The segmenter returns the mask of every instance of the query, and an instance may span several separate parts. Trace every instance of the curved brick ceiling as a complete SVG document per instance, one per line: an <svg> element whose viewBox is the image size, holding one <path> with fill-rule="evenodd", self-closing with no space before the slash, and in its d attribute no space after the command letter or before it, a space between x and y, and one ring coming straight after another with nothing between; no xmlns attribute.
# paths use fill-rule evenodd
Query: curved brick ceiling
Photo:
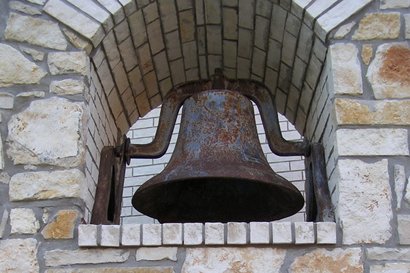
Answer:
<svg viewBox="0 0 410 273"><path fill-rule="evenodd" d="M275 97L278 108L302 132L310 104L326 55L326 36L333 29L373 0L232 0L217 1L213 0L135 0L99 0L95 1L71 0L49 0L44 9L50 15L69 27L88 40L94 47L90 55L105 92L113 105L121 105L130 125L151 109L161 104L162 99L173 86L187 81L210 78L215 68L222 68L226 76L233 78L253 79L264 83Z"/></svg>

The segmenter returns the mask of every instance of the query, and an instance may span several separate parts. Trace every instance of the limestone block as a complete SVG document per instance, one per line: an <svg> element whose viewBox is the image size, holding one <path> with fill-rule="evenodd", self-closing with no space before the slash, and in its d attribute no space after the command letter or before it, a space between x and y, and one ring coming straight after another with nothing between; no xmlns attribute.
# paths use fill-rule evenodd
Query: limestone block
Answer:
<svg viewBox="0 0 410 273"><path fill-rule="evenodd" d="M199 245L203 243L203 224L199 223L185 223L183 224L184 230L184 235L183 233L184 239L184 245Z"/></svg>
<svg viewBox="0 0 410 273"><path fill-rule="evenodd" d="M161 245L162 241L161 226L160 224L145 224L143 225L142 226L142 245L147 246L156 246Z"/></svg>
<svg viewBox="0 0 410 273"><path fill-rule="evenodd" d="M164 224L162 225L163 231L163 244L166 245L182 245L182 224L180 223L170 223L168 224Z"/></svg>
<svg viewBox="0 0 410 273"><path fill-rule="evenodd" d="M406 125L410 123L410 100L385 100L381 101L361 100L335 98L335 107L336 117L338 124L355 125Z"/></svg>
<svg viewBox="0 0 410 273"><path fill-rule="evenodd" d="M108 248L106 249L85 249L67 250L57 249L45 252L44 255L45 265L48 266L74 265L75 264L89 264L112 263L121 263L127 260L130 254L128 250L122 249Z"/></svg>
<svg viewBox="0 0 410 273"><path fill-rule="evenodd" d="M101 225L101 237L100 244L101 246L110 247L117 247L119 246L120 236L120 226L118 225Z"/></svg>
<svg viewBox="0 0 410 273"><path fill-rule="evenodd" d="M2 138L0 134L0 170L3 170L4 168L4 160L3 145ZM9 178L9 176L7 180L7 177L8 175L9 174L5 173L7 176L4 175L4 173L1 173L0 176L0 181L1 183L5 183L4 181L8 182Z"/></svg>
<svg viewBox="0 0 410 273"><path fill-rule="evenodd" d="M78 52L52 52L48 54L48 63L49 69L52 75L76 73L83 75L87 75L88 68L89 64L89 60L84 51L80 51Z"/></svg>
<svg viewBox="0 0 410 273"><path fill-rule="evenodd" d="M85 246L83 247L92 246L97 246L98 244L98 240L97 236L98 230L97 232L98 226L96 225L89 225L91 224L85 225L84 224L78 226L78 244L80 247Z"/></svg>
<svg viewBox="0 0 410 273"><path fill-rule="evenodd" d="M410 39L410 14L405 14L403 15L405 22L405 37L406 39Z"/></svg>
<svg viewBox="0 0 410 273"><path fill-rule="evenodd" d="M367 258L371 260L392 260L405 261L409 261L410 259L410 249L408 248L400 248L402 249L395 248L373 247L367 249Z"/></svg>
<svg viewBox="0 0 410 273"><path fill-rule="evenodd" d="M13 109L14 105L14 96L12 94L5 92L0 92L0 108L3 109Z"/></svg>
<svg viewBox="0 0 410 273"><path fill-rule="evenodd" d="M86 40L82 38L72 31L66 28L62 28L63 32L67 38L76 48L84 50L88 55L92 51L93 47L91 43Z"/></svg>
<svg viewBox="0 0 410 273"><path fill-rule="evenodd" d="M52 81L50 85L50 91L51 93L55 93L61 95L83 94L86 90L87 89L83 81L79 80L69 79L64 79L66 80L56 81Z"/></svg>
<svg viewBox="0 0 410 273"><path fill-rule="evenodd" d="M17 1L10 1L9 4L9 8L12 10L18 11L24 13L31 15L40 15L41 13L40 9L38 7L34 7L30 5L25 4Z"/></svg>
<svg viewBox="0 0 410 273"><path fill-rule="evenodd" d="M362 85L361 70L360 63L358 57L358 50L356 46L352 44L346 43L341 43L332 45L329 50L331 66L332 68L331 73L333 80L333 90L335 94L358 95L363 94Z"/></svg>
<svg viewBox="0 0 410 273"><path fill-rule="evenodd" d="M54 269L48 269L44 272L47 273L110 273L114 272L119 273L174 273L174 271L172 267L158 267L154 266L156 267L134 267L130 268L120 267L107 267L89 268L91 267L83 268L74 268Z"/></svg>
<svg viewBox="0 0 410 273"><path fill-rule="evenodd" d="M364 64L369 65L370 62L373 55L373 49L371 45L367 44L365 45L363 45L362 48L361 54L362 60Z"/></svg>
<svg viewBox="0 0 410 273"><path fill-rule="evenodd" d="M6 172L0 172L0 183L7 184L9 184L10 180L10 177L8 173Z"/></svg>
<svg viewBox="0 0 410 273"><path fill-rule="evenodd" d="M293 242L292 235L292 231L291 222L272 222L272 240L273 244L290 244Z"/></svg>
<svg viewBox="0 0 410 273"><path fill-rule="evenodd" d="M247 242L247 223L243 223L231 222L227 224L227 244L246 244Z"/></svg>
<svg viewBox="0 0 410 273"><path fill-rule="evenodd" d="M252 222L249 224L250 228L250 243L253 244L269 244L270 240L269 236L269 223L267 222Z"/></svg>
<svg viewBox="0 0 410 273"><path fill-rule="evenodd" d="M78 12L78 10L64 2L60 0L51 0L47 2L43 10L50 15L71 28L81 34L92 42L94 46L98 45L104 37L104 33L102 25L96 22L83 13Z"/></svg>
<svg viewBox="0 0 410 273"><path fill-rule="evenodd" d="M410 0L381 0L380 7L382 9L389 9L402 8L406 8L410 7Z"/></svg>
<svg viewBox="0 0 410 273"><path fill-rule="evenodd" d="M128 246L138 246L141 244L141 240L140 235L141 225L139 224L122 224L121 226L122 230L121 245Z"/></svg>
<svg viewBox="0 0 410 273"><path fill-rule="evenodd" d="M27 92L23 92L16 95L16 97L29 98L27 97L41 98L45 97L45 92L43 91L29 91Z"/></svg>
<svg viewBox="0 0 410 273"><path fill-rule="evenodd" d="M39 230L40 226L39 222L36 217L33 210L32 209L24 208L15 208L10 211L10 216L11 234L33 234L37 232Z"/></svg>
<svg viewBox="0 0 410 273"><path fill-rule="evenodd" d="M9 218L9 214L8 210L4 209L1 215L0 222L0 239L4 238L3 237L3 233L4 234L7 222Z"/></svg>
<svg viewBox="0 0 410 273"><path fill-rule="evenodd" d="M296 222L294 223L295 229L295 244L311 244L315 243L314 223L312 222Z"/></svg>
<svg viewBox="0 0 410 273"><path fill-rule="evenodd" d="M408 68L410 65L410 46L406 43L388 43L380 45L377 49L375 57L370 65L366 76L371 84L376 99L395 98L410 98L410 79L408 76Z"/></svg>
<svg viewBox="0 0 410 273"><path fill-rule="evenodd" d="M139 261L143 260L150 261L169 260L173 261L177 261L177 252L178 248L176 247L162 247L150 248L142 247L137 249L136 254L136 260Z"/></svg>
<svg viewBox="0 0 410 273"><path fill-rule="evenodd" d="M348 23L341 26L338 29L335 33L334 36L335 39L343 39L352 29L356 24L356 22L354 21L349 23Z"/></svg>
<svg viewBox="0 0 410 273"><path fill-rule="evenodd" d="M18 239L0 240L0 267L2 272L17 273L24 272L31 273L35 273L39 272L39 266L37 260L37 241L32 238L27 239Z"/></svg>
<svg viewBox="0 0 410 273"><path fill-rule="evenodd" d="M398 229L399 239L399 243L402 245L410 245L410 215L406 215L402 214L404 215L397 215Z"/></svg>
<svg viewBox="0 0 410 273"><path fill-rule="evenodd" d="M75 168L71 170L56 171L48 172L49 171L31 172L19 173L12 176L10 182L9 189L10 201L37 200L43 200L60 198L71 197L81 197L80 188L84 182L85 178L83 173Z"/></svg>
<svg viewBox="0 0 410 273"><path fill-rule="evenodd" d="M11 46L0 43L0 87L4 87L13 85L24 84L37 84L47 73L42 69L34 63L30 61L26 58L18 51ZM17 70L20 73L16 73Z"/></svg>
<svg viewBox="0 0 410 273"><path fill-rule="evenodd" d="M208 247L206 248L187 248L186 253L186 258L181 271L182 273L201 272L213 273L226 272L241 272L264 273L279 273L285 257L286 253L285 249L265 248L251 248L253 247L237 248L233 247L229 248L220 247L216 248Z"/></svg>
<svg viewBox="0 0 410 273"><path fill-rule="evenodd" d="M83 161L84 149L81 137L82 127L83 103L71 102L65 99L53 97L53 98L33 101L27 109L11 117L8 127L8 136L9 148L7 152L15 164L46 164L67 167L78 166Z"/></svg>
<svg viewBox="0 0 410 273"><path fill-rule="evenodd" d="M10 13L7 23L7 25L4 36L8 40L12 40L22 42L26 42L35 45L54 49L63 50L67 49L67 42L57 23L39 18L30 16L22 15L15 13Z"/></svg>
<svg viewBox="0 0 410 273"><path fill-rule="evenodd" d="M74 233L75 225L79 216L78 210L59 210L53 218L43 229L41 233L45 239L73 239Z"/></svg>
<svg viewBox="0 0 410 273"><path fill-rule="evenodd" d="M388 162L386 159L370 163L366 163L360 160L352 159L339 159L337 164L336 171L339 176L339 201L336 210L339 221L343 231L343 244L370 243L383 243L390 239L392 232L390 222L393 218L391 204L391 193L389 181Z"/></svg>
<svg viewBox="0 0 410 273"><path fill-rule="evenodd" d="M47 1L45 0L27 0L27 1L32 3L34 4L41 5L45 5L43 4Z"/></svg>
<svg viewBox="0 0 410 273"><path fill-rule="evenodd" d="M21 51L25 53L30 55L33 59L35 61L42 61L44 59L45 53L42 52L28 47L20 46Z"/></svg>
<svg viewBox="0 0 410 273"><path fill-rule="evenodd" d="M296 258L289 268L289 273L301 273L308 272L307 269L314 269L314 272L321 273L332 272L336 272L363 273L364 271L363 265L361 261L362 253L359 248L342 249L338 248L333 250L318 249Z"/></svg>
<svg viewBox="0 0 410 273"><path fill-rule="evenodd" d="M316 224L316 228L317 244L336 244L336 223L332 222L317 222Z"/></svg>
<svg viewBox="0 0 410 273"><path fill-rule="evenodd" d="M385 39L395 39L399 37L400 29L400 13L393 12L395 13L376 13L366 14L365 17L360 20L358 28L355 32L352 37L353 40L362 40Z"/></svg>
<svg viewBox="0 0 410 273"><path fill-rule="evenodd" d="M359 156L366 155L409 155L408 134L406 129L386 129L340 129L336 131L337 149L339 155L343 156L359 155Z"/></svg>
<svg viewBox="0 0 410 273"><path fill-rule="evenodd" d="M220 223L205 223L205 244L209 245L213 245L224 244L224 224Z"/></svg>
<svg viewBox="0 0 410 273"><path fill-rule="evenodd" d="M388 273L392 272L397 273L409 273L410 271L409 267L410 268L408 263L385 263L387 264L379 265L372 265L371 264L369 273Z"/></svg>
<svg viewBox="0 0 410 273"><path fill-rule="evenodd" d="M396 195L396 201L397 199L396 205L396 209L400 209L404 193L405 186L406 182L405 169L403 165L397 165L399 164L395 165L394 166L394 187Z"/></svg>
<svg viewBox="0 0 410 273"><path fill-rule="evenodd" d="M410 206L410 177L408 177L407 181L406 192L404 196L404 198L408 205L409 204Z"/></svg>

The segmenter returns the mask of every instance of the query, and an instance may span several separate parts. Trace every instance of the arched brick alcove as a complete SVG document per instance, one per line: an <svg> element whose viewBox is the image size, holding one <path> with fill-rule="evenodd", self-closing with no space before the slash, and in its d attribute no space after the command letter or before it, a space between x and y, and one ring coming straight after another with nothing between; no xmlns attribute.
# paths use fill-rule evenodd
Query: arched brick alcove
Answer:
<svg viewBox="0 0 410 273"><path fill-rule="evenodd" d="M250 79L258 81L266 85L275 101L278 111L294 124L297 130L311 140L325 143L328 177L333 173L337 157L333 153L335 141L334 126L335 119L330 101L332 97L331 65L326 59L329 32L367 5L371 1L361 1L352 6L346 1L339 3L328 3L304 1L271 1L267 0L249 1L242 0L238 1L107 1L93 2L50 0L44 7L44 11L84 39L85 43L79 46L87 51L90 57L90 94L89 101L92 127L97 133L88 132L87 144L89 153L87 172L91 195L87 199L87 207L91 209L97 180L99 153L103 146L117 144L135 121L157 106L172 88L188 81L210 78L215 68L221 68L227 77L235 79ZM336 186L333 181L330 191L335 192Z"/></svg>

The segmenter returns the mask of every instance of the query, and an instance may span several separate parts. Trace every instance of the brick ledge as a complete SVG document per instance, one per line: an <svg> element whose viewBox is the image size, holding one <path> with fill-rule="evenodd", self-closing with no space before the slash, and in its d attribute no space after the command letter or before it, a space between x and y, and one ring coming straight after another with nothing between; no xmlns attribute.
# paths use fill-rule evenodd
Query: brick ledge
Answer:
<svg viewBox="0 0 410 273"><path fill-rule="evenodd" d="M332 222L253 222L249 223L196 223L148 224L101 225L79 225L78 230L78 245L81 247L119 247L142 246L197 246L204 245L208 246L212 245L216 246L233 245L311 245L336 244L336 223Z"/></svg>

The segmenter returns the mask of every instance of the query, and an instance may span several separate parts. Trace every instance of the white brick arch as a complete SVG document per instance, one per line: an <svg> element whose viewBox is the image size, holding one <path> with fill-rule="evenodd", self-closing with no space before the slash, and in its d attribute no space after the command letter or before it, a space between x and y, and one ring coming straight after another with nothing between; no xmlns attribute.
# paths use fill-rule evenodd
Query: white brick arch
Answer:
<svg viewBox="0 0 410 273"><path fill-rule="evenodd" d="M327 50L326 37L330 31L368 4L371 0L350 1L294 0L240 0L236 1L182 0L175 1L165 0L105 0L91 1L69 0L50 0L45 4L44 11L83 37L92 45L93 49L89 49L91 60L108 100L118 128L123 133L141 116L162 103L162 99L173 86L187 81L208 78L216 68L222 68L227 77L253 79L264 83L275 97L279 112L283 113L296 127L300 132L304 131L313 95L317 85Z"/></svg>

